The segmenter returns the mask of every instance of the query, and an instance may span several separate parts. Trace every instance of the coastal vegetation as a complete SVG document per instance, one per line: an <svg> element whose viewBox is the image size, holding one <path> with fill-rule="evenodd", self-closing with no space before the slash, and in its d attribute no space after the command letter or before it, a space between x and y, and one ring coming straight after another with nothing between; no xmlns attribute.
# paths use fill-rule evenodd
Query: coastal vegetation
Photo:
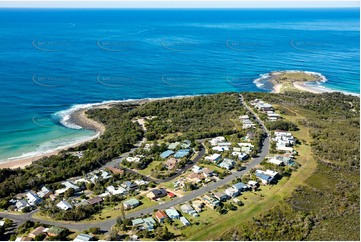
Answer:
<svg viewBox="0 0 361 242"><path fill-rule="evenodd" d="M271 76L270 80L277 83L296 82L304 82L317 81L321 81L322 79L320 75L317 75L314 73L299 71L285 71L277 72L279 71L275 72L271 72L270 75Z"/></svg>
<svg viewBox="0 0 361 242"><path fill-rule="evenodd" d="M359 240L360 236L359 231L359 213L360 203L359 196L360 192L359 183L360 140L359 131L359 98L338 93L311 94L306 93L264 94L258 93L244 93L246 100L251 100L258 98L289 108L303 115L305 119L296 120L309 128L309 134L312 138L312 142L308 145L312 148L313 157L317 162L317 167L312 175L302 185L297 187L291 195L286 197L276 206L271 209L244 221L238 221L238 224L225 231L217 237L211 237L221 240Z"/></svg>

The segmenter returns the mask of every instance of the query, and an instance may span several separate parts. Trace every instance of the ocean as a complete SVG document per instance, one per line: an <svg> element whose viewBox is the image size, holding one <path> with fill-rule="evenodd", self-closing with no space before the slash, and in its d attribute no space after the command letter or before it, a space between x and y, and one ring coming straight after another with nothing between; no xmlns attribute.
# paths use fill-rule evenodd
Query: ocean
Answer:
<svg viewBox="0 0 361 242"><path fill-rule="evenodd" d="M105 101L150 98L217 93L227 91L271 91L267 83L255 80L274 70L302 70L320 73L326 78L324 82L317 84L329 89L352 93L360 93L359 9L281 9L191 10L128 10L92 9L88 10L72 9L0 9L0 128L0 163L15 157L25 157L46 152L93 136L95 132L81 129L67 120L72 111L85 106Z"/></svg>

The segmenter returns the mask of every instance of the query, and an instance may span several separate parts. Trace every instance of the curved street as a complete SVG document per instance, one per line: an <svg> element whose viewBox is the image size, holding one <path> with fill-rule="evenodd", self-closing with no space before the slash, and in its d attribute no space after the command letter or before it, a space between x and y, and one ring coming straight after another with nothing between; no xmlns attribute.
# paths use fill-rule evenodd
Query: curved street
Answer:
<svg viewBox="0 0 361 242"><path fill-rule="evenodd" d="M163 210L171 207L177 205L190 201L202 195L226 184L237 178L242 176L246 173L260 164L267 155L269 151L270 143L269 132L263 122L255 112L246 104L245 105L243 97L240 93L240 100L241 104L245 106L247 110L253 114L261 127L267 134L263 142L263 146L261 147L261 151L256 158L255 158L245 166L246 168L245 170L232 172L232 174L218 181L211 183L206 186L199 189L193 191L187 194L182 197L178 197L170 201L147 208L143 209L139 211L127 213L126 216L127 218L136 217L140 216L144 214L153 213L154 210ZM104 231L110 231L111 227L116 223L116 219L110 219L100 222L93 223L91 222L81 222L77 223L73 222L60 222L37 219L31 216L37 211L33 211L32 213L26 214L17 214L5 213L1 212L0 217L3 217L11 219L20 224L28 220L37 221L46 224L55 225L64 227L75 230L82 231L88 229L92 227L100 227ZM197 155L198 161L201 157L200 155L199 159ZM116 159L117 163L120 159ZM190 168L193 164L189 166Z"/></svg>

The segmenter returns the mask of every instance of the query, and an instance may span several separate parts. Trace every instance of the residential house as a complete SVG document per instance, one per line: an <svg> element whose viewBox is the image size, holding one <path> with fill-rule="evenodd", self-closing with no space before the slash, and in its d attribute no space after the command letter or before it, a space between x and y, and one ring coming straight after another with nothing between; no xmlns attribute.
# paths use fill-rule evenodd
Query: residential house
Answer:
<svg viewBox="0 0 361 242"><path fill-rule="evenodd" d="M81 191L81 188L73 183L74 182L69 181L65 181L60 183L64 186L65 186L65 188L59 189L55 191L56 196L57 195L62 194L67 191L67 190L71 188L74 189L74 192L78 192Z"/></svg>
<svg viewBox="0 0 361 242"><path fill-rule="evenodd" d="M110 194L115 195L122 195L126 194L127 191L125 191L127 190L121 187L116 188L113 186L109 186L107 187L106 188L106 189Z"/></svg>
<svg viewBox="0 0 361 242"><path fill-rule="evenodd" d="M144 185L146 185L150 182L140 179L136 180L133 182L139 186Z"/></svg>
<svg viewBox="0 0 361 242"><path fill-rule="evenodd" d="M180 221L184 224L182 225L189 226L190 224L190 223L186 218L182 216L181 218L180 216Z"/></svg>
<svg viewBox="0 0 361 242"><path fill-rule="evenodd" d="M46 198L50 196L51 192L52 191L45 186L43 186L39 192L37 192L38 197L42 198Z"/></svg>
<svg viewBox="0 0 361 242"><path fill-rule="evenodd" d="M192 167L192 171L195 173L200 173L202 170L202 168L198 167L200 166L195 165Z"/></svg>
<svg viewBox="0 0 361 242"><path fill-rule="evenodd" d="M225 193L220 191L215 193L214 192L214 197L218 199L220 201L226 201L228 199L228 195Z"/></svg>
<svg viewBox="0 0 361 242"><path fill-rule="evenodd" d="M247 184L247 186L253 189L254 190L258 188L258 182L254 181L249 181Z"/></svg>
<svg viewBox="0 0 361 242"><path fill-rule="evenodd" d="M150 231L154 230L155 224L156 226L156 221L151 217L147 217L149 218L144 218L143 221L144 221L144 225L143 225L146 230Z"/></svg>
<svg viewBox="0 0 361 242"><path fill-rule="evenodd" d="M193 215L191 216L195 217L199 216L195 209L191 206L188 204L184 204L180 206L181 211L188 214Z"/></svg>
<svg viewBox="0 0 361 242"><path fill-rule="evenodd" d="M26 200L20 199L22 200L18 200L15 205L18 210L22 210L24 208L29 206L28 202L24 201Z"/></svg>
<svg viewBox="0 0 361 242"><path fill-rule="evenodd" d="M68 210L73 208L73 206L69 203L67 201L63 200L64 201L60 201L56 206L61 209L64 210Z"/></svg>
<svg viewBox="0 0 361 242"><path fill-rule="evenodd" d="M182 150L178 150L174 155L175 158L182 158L188 156L190 153L190 149L180 149Z"/></svg>
<svg viewBox="0 0 361 242"><path fill-rule="evenodd" d="M210 161L214 163L218 162L221 158L221 155L220 154L216 154L216 153L209 156L206 156L205 159L206 160Z"/></svg>
<svg viewBox="0 0 361 242"><path fill-rule="evenodd" d="M31 231L28 235L29 237L35 239L38 235L42 234L45 229L45 227L41 226L38 227Z"/></svg>
<svg viewBox="0 0 361 242"><path fill-rule="evenodd" d="M235 163L235 161L231 159L227 158L226 158L219 164L218 165L219 167L224 168L228 170L230 170L234 167Z"/></svg>
<svg viewBox="0 0 361 242"><path fill-rule="evenodd" d="M179 219L180 216L177 210L173 208L169 208L171 209L166 209L165 212L169 218L174 219Z"/></svg>
<svg viewBox="0 0 361 242"><path fill-rule="evenodd" d="M37 195L35 192L31 191L30 191L26 193L28 203L32 206L37 205L42 201Z"/></svg>
<svg viewBox="0 0 361 242"><path fill-rule="evenodd" d="M132 226L139 226L143 224L144 222L145 221L141 218L138 218L131 221L132 222Z"/></svg>
<svg viewBox="0 0 361 242"><path fill-rule="evenodd" d="M192 207L194 208L197 213L201 212L204 205L204 203L200 200L194 200L192 203Z"/></svg>
<svg viewBox="0 0 361 242"><path fill-rule="evenodd" d="M155 213L155 217L158 219L159 223L162 222L167 218L168 218L167 214L163 211L159 210Z"/></svg>
<svg viewBox="0 0 361 242"><path fill-rule="evenodd" d="M147 197L153 200L155 200L159 198L167 196L167 191L163 188L159 188L161 189L154 189L150 191L147 195Z"/></svg>
<svg viewBox="0 0 361 242"><path fill-rule="evenodd" d="M202 199L208 207L212 208L213 209L220 205L219 201L214 197L210 195L204 195L202 198Z"/></svg>
<svg viewBox="0 0 361 242"><path fill-rule="evenodd" d="M214 171L208 168L204 168L202 171L202 172L205 178L206 177L212 177L213 175L213 173Z"/></svg>
<svg viewBox="0 0 361 242"><path fill-rule="evenodd" d="M127 163L128 162L135 163L139 163L141 159L142 158L138 156L132 157L130 156L126 158Z"/></svg>
<svg viewBox="0 0 361 242"><path fill-rule="evenodd" d="M136 185L138 184L136 184L131 181L125 181L122 185L122 187L126 189L128 191L132 191L136 190L138 186Z"/></svg>
<svg viewBox="0 0 361 242"><path fill-rule="evenodd" d="M74 240L74 242L89 241L95 241L95 238L93 236L86 234L79 234Z"/></svg>
<svg viewBox="0 0 361 242"><path fill-rule="evenodd" d="M240 192L245 191L248 187L248 186L241 182L239 182L235 184L232 186Z"/></svg>
<svg viewBox="0 0 361 242"><path fill-rule="evenodd" d="M274 181L278 174L277 172L270 170L263 171L261 170L256 170L256 177L261 180L262 183L265 184L269 184L273 181Z"/></svg>
<svg viewBox="0 0 361 242"><path fill-rule="evenodd" d="M238 196L240 193L240 191L234 187L233 186L226 189L225 190L225 194L226 194L230 197L232 198Z"/></svg>
<svg viewBox="0 0 361 242"><path fill-rule="evenodd" d="M140 202L137 199L133 198L131 199L130 199L124 202L123 203L125 209L131 209L136 207L139 206Z"/></svg>
<svg viewBox="0 0 361 242"><path fill-rule="evenodd" d="M160 157L163 159L165 159L174 154L174 151L170 150L166 150L168 151L164 151L164 152L160 154Z"/></svg>
<svg viewBox="0 0 361 242"><path fill-rule="evenodd" d="M187 149L191 146L192 142L189 140L184 140L182 144L181 143L181 148L186 149Z"/></svg>
<svg viewBox="0 0 361 242"><path fill-rule="evenodd" d="M175 150L179 145L180 147L180 142L172 142L174 143L170 143L168 146L169 151L170 150Z"/></svg>
<svg viewBox="0 0 361 242"><path fill-rule="evenodd" d="M104 200L100 197L98 196L87 200L87 202L91 205L97 205L102 203L103 201Z"/></svg>
<svg viewBox="0 0 361 242"><path fill-rule="evenodd" d="M59 227L55 226L51 226L53 227L49 228L46 232L48 236L52 237L61 236L65 235L66 229Z"/></svg>
<svg viewBox="0 0 361 242"><path fill-rule="evenodd" d="M240 152L234 151L233 153L232 151L232 156L236 156L238 159L239 160L246 160L249 156L248 154ZM240 148L239 148L240 150L242 149Z"/></svg>
<svg viewBox="0 0 361 242"><path fill-rule="evenodd" d="M216 137L212 139L211 140L210 142L212 146L216 146L218 143L226 141L225 137L221 136L217 136L219 137Z"/></svg>

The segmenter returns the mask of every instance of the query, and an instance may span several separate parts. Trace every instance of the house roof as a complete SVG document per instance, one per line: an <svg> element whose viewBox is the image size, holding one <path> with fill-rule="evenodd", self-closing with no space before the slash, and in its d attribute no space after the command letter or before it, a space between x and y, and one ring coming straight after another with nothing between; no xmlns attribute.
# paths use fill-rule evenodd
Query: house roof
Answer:
<svg viewBox="0 0 361 242"><path fill-rule="evenodd" d="M192 210L195 210L188 204L184 204L180 206L180 209L184 212L188 212Z"/></svg>
<svg viewBox="0 0 361 242"><path fill-rule="evenodd" d="M137 199L133 198L131 199L130 199L124 202L124 204L128 204L132 206L135 205L139 204L139 201Z"/></svg>
<svg viewBox="0 0 361 242"><path fill-rule="evenodd" d="M237 183L232 186L239 190L243 189L243 188L247 187L244 183L240 182Z"/></svg>
<svg viewBox="0 0 361 242"><path fill-rule="evenodd" d="M132 220L132 224L133 226L138 225L144 223L144 220L142 218L139 218Z"/></svg>
<svg viewBox="0 0 361 242"><path fill-rule="evenodd" d="M168 217L166 213L164 211L158 210L155 214L155 216L159 219L160 219Z"/></svg>
<svg viewBox="0 0 361 242"><path fill-rule="evenodd" d="M179 150L175 153L174 157L177 158L182 158L188 155L190 151L190 149L182 149L180 150Z"/></svg>
<svg viewBox="0 0 361 242"><path fill-rule="evenodd" d="M93 236L86 234L79 234L74 240L75 242L78 241L90 241L94 239Z"/></svg>
<svg viewBox="0 0 361 242"><path fill-rule="evenodd" d="M29 233L30 236L30 234L36 236L42 233L43 233L43 232L45 228L46 227L40 226L38 227Z"/></svg>
<svg viewBox="0 0 361 242"><path fill-rule="evenodd" d="M97 204L102 202L104 200L100 197L98 196L90 199L88 199L88 203L91 205Z"/></svg>
<svg viewBox="0 0 361 242"><path fill-rule="evenodd" d="M175 216L179 216L179 214L177 210L172 208L168 209L165 210L165 211L168 216L171 217Z"/></svg>
<svg viewBox="0 0 361 242"><path fill-rule="evenodd" d="M53 234L57 235L63 232L65 229L60 227L54 226L50 228L49 229L47 232L49 234Z"/></svg>
<svg viewBox="0 0 361 242"><path fill-rule="evenodd" d="M175 151L170 150L166 150L168 151L165 151L162 153L160 155L161 158L166 158L175 153L173 152Z"/></svg>
<svg viewBox="0 0 361 242"><path fill-rule="evenodd" d="M271 177L265 174L261 173L256 173L256 177L257 177L263 180L270 180L271 178Z"/></svg>
<svg viewBox="0 0 361 242"><path fill-rule="evenodd" d="M177 195L173 194L175 193L169 192L167 193L169 197L175 197Z"/></svg>
<svg viewBox="0 0 361 242"><path fill-rule="evenodd" d="M167 191L163 188L159 188L161 189L154 189L149 192L152 193L156 196L165 196L167 195Z"/></svg>
<svg viewBox="0 0 361 242"><path fill-rule="evenodd" d="M156 224L156 221L151 217L146 217L148 218L144 218L143 220L145 223L149 223Z"/></svg>
<svg viewBox="0 0 361 242"><path fill-rule="evenodd" d="M220 198L224 196L227 196L224 192L220 191L218 192L217 192L214 194L215 196Z"/></svg>
<svg viewBox="0 0 361 242"><path fill-rule="evenodd" d="M189 221L184 217L180 217L180 221L184 224L189 224Z"/></svg>

